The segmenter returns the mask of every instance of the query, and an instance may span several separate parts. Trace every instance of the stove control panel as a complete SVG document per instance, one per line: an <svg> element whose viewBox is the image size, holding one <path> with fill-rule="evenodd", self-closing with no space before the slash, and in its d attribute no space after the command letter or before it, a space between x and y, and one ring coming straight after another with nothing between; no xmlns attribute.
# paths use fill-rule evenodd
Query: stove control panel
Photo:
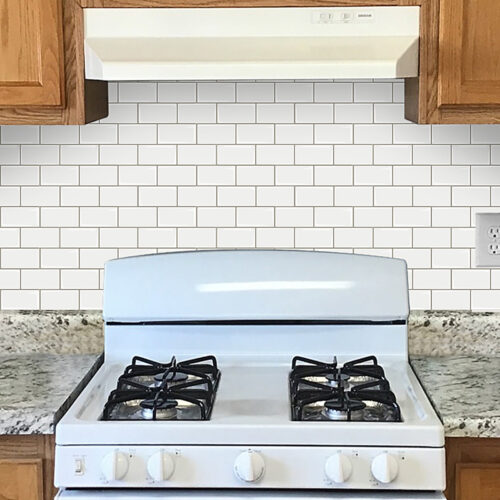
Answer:
<svg viewBox="0 0 500 500"><path fill-rule="evenodd" d="M56 487L79 488L256 488L318 489L445 490L445 457L444 448L399 448L355 447L260 446L250 448L242 446L56 446L57 467L55 473Z"/></svg>

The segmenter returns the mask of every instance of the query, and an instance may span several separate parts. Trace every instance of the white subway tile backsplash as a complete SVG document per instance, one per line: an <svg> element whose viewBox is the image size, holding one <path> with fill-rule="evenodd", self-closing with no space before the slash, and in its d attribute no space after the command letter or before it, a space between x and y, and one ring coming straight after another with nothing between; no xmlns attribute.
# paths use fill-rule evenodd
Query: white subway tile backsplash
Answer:
<svg viewBox="0 0 500 500"><path fill-rule="evenodd" d="M411 308L464 308L500 310L500 271L474 268L474 215L481 210L500 211L500 125L416 125L404 119L404 82L391 80L359 81L202 82L126 82L110 84L110 116L97 123L81 126L1 126L0 136L0 308L102 308L102 266L111 258L181 249L271 247L332 250L402 258L408 261Z"/></svg>

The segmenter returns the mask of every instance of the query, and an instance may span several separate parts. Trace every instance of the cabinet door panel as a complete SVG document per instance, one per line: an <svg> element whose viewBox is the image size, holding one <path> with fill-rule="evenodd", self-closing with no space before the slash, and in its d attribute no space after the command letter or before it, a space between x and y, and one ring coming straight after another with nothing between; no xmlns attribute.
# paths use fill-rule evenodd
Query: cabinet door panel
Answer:
<svg viewBox="0 0 500 500"><path fill-rule="evenodd" d="M63 102L63 53L61 0L0 0L0 106L61 106Z"/></svg>
<svg viewBox="0 0 500 500"><path fill-rule="evenodd" d="M42 467L42 459L20 459L18 460L0 460L0 500L43 500Z"/></svg>
<svg viewBox="0 0 500 500"><path fill-rule="evenodd" d="M457 482L456 488L457 488L456 500L491 500L500 498L500 464L463 464L457 464L457 474L456 478Z"/></svg>
<svg viewBox="0 0 500 500"><path fill-rule="evenodd" d="M500 0L441 0L439 61L440 65L439 100L439 105L500 105L500 37L497 30L500 25Z"/></svg>

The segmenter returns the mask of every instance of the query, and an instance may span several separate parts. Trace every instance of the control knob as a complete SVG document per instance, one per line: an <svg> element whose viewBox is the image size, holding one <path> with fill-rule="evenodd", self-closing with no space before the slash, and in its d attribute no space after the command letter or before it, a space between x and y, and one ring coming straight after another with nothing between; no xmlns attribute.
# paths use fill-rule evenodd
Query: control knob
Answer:
<svg viewBox="0 0 500 500"><path fill-rule="evenodd" d="M127 455L121 452L117 451L112 451L103 457L101 464L101 469L105 477L109 481L120 480L124 478L127 473L129 465L128 459Z"/></svg>
<svg viewBox="0 0 500 500"><path fill-rule="evenodd" d="M237 477L243 481L248 482L257 482L262 476L265 469L265 464L263 459L260 454L250 450L242 453L236 458L234 465L234 471Z"/></svg>
<svg viewBox="0 0 500 500"><path fill-rule="evenodd" d="M148 472L152 479L156 481L165 481L169 479L172 475L175 468L175 464L173 459L171 455L162 451L160 451L153 454L148 460L147 464L147 468Z"/></svg>
<svg viewBox="0 0 500 500"><path fill-rule="evenodd" d="M338 484L343 483L347 481L351 475L352 471L352 464L349 458L341 453L338 453L329 457L325 464L325 473L328 479Z"/></svg>
<svg viewBox="0 0 500 500"><path fill-rule="evenodd" d="M398 463L395 458L391 455L387 453L382 453L374 458L371 465L371 470L374 477L380 482L386 484L390 483L397 477L398 471Z"/></svg>

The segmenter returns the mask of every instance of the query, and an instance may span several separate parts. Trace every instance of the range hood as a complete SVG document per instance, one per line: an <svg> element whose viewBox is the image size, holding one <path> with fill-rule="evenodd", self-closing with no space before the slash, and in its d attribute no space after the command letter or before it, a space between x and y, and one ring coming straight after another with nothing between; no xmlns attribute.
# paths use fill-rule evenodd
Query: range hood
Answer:
<svg viewBox="0 0 500 500"><path fill-rule="evenodd" d="M266 8L106 8L84 9L86 78L100 80L181 80L304 79L401 78L418 76L419 7L401 7Z"/></svg>

